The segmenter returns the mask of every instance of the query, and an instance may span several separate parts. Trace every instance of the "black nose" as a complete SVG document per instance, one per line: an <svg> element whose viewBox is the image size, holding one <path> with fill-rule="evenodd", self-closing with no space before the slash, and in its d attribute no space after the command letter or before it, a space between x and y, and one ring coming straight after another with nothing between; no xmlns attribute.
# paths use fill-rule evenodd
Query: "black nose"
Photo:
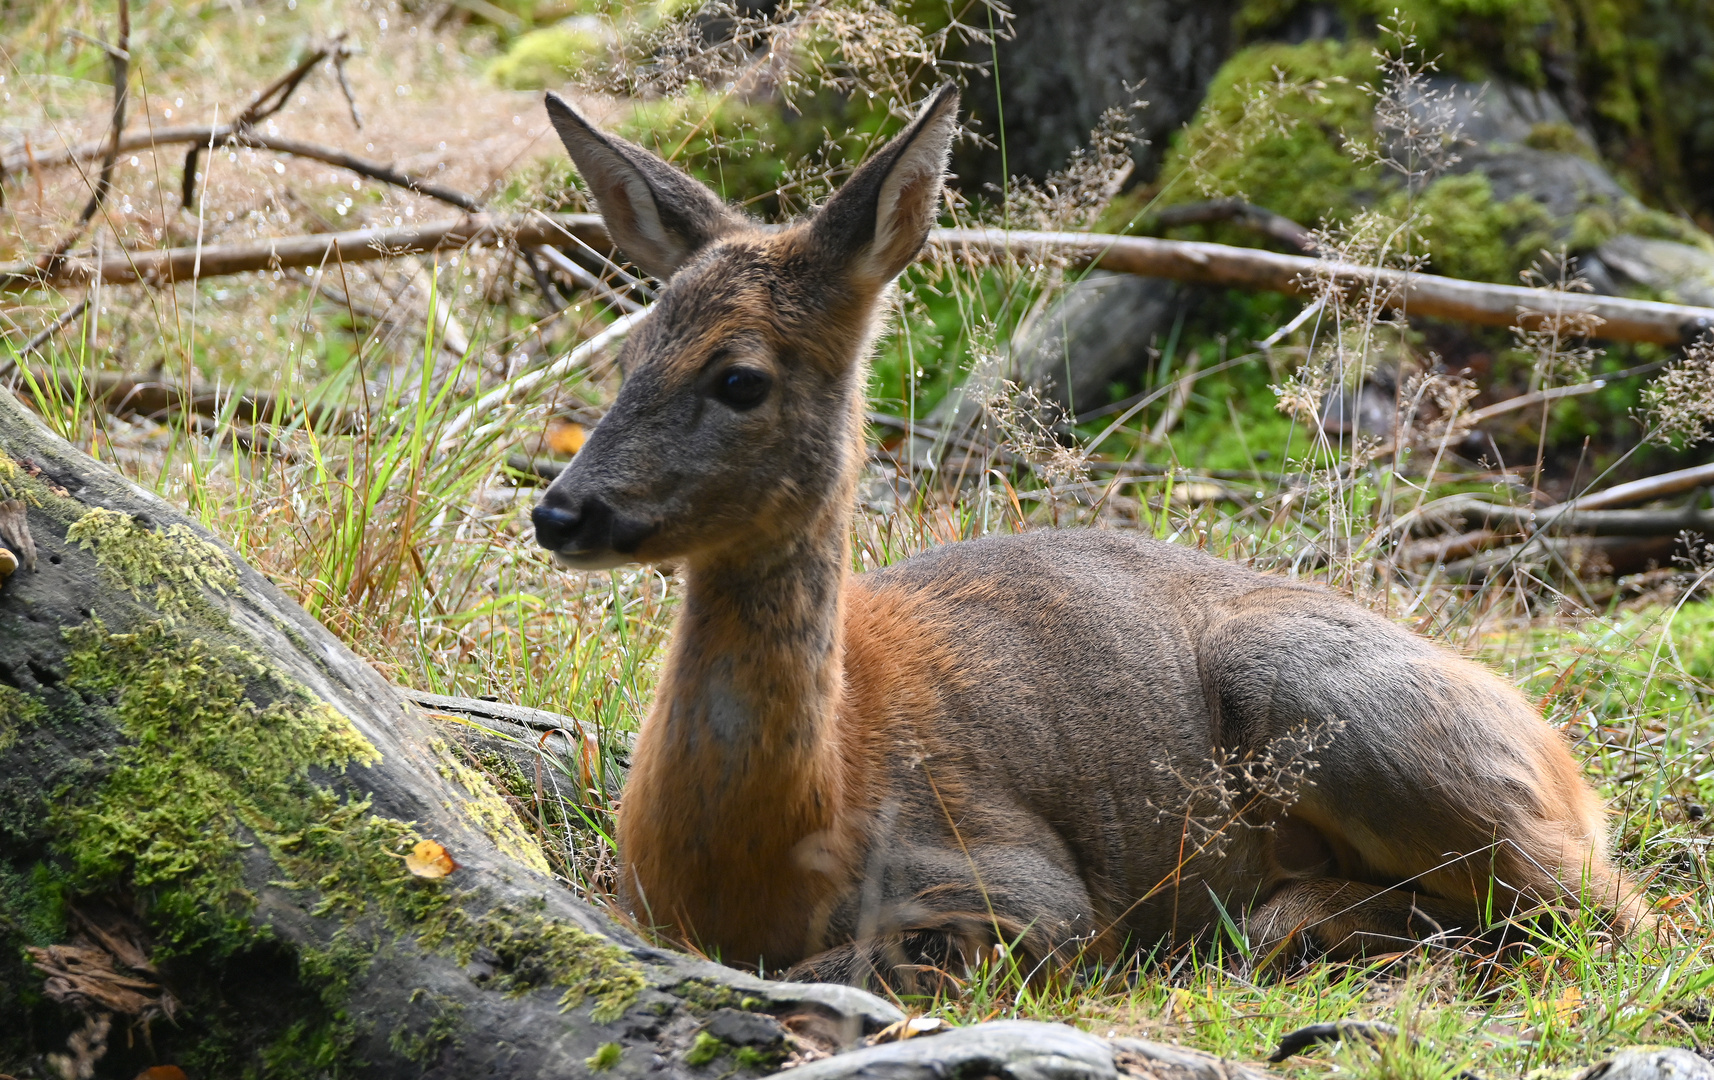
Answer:
<svg viewBox="0 0 1714 1080"><path fill-rule="evenodd" d="M578 531L584 516L577 511L563 508L544 501L533 508L532 517L537 542L543 547L553 551L561 550L571 541Z"/></svg>

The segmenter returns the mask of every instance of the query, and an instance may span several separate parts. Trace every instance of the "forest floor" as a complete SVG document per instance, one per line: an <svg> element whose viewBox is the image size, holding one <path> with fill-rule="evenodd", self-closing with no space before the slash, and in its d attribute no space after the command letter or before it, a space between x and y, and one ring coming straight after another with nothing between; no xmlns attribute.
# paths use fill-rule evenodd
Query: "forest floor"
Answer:
<svg viewBox="0 0 1714 1080"><path fill-rule="evenodd" d="M1092 1031L1171 1040L1252 1061L1267 1056L1286 1030L1351 1017L1394 1023L1398 1037L1303 1052L1279 1067L1297 1076L1494 1077L1570 1068L1626 1043L1714 1046L1714 890L1710 881L1714 716L1714 562L1667 562L1617 580L1524 559L1478 581L1398 570L1386 525L1405 507L1456 491L1516 491L1526 470L1475 469L1440 481L1352 456L1276 410L1266 384L1314 348L1299 337L1252 363L1260 382L1204 384L1163 424L1172 394L1102 446L1089 445L1105 421L1061 439L1023 413L1001 421L968 483L949 487L885 427L865 481L856 559L865 570L971 535L1077 523L1139 530L1330 585L1486 661L1541 705L1610 803L1618 858L1646 885L1662 918L1658 940L1618 941L1588 912L1534 923L1523 945L1503 954L1454 943L1251 979L1240 938L1043 983L997 959L942 996L901 1004L960 1023L1007 1016L1062 1020ZM567 886L600 906L614 907L611 824L630 736L645 713L680 589L669 569L564 572L533 544L527 514L538 488L520 460L562 457L617 389L617 374L595 363L466 422L476 401L606 326L615 314L587 292L554 312L512 254L484 251L292 272L257 273L174 287L110 286L37 356L15 356L19 344L78 300L48 289L9 296L2 307L12 387L61 434L194 514L396 682L426 691L490 697L573 717L581 734L543 742L546 784L499 779ZM487 72L505 34L436 5L415 13L368 0L291 0L283 3L142 5L132 14L130 128L222 123L314 42L345 31L350 100L328 64L313 73L267 129L384 162L513 210L581 205L536 93L498 88ZM191 207L179 206L184 146L123 155L93 233L108 250L236 241L450 217L451 207L317 161L257 149L216 149ZM91 39L113 33L112 0L78 0L0 13L0 145L45 153L105 135L112 98L108 56ZM1047 295L1039 281L941 265L912 278L877 369L877 404L894 416L919 417L913 349L983 341ZM33 257L73 231L97 162L7 176L0 262ZM164 385L215 389L215 405L142 414L99 396L100 377L117 374ZM301 420L311 406L363 411L365 423L342 431ZM1100 462L1126 457L1173 463L1118 483ZM246 424L239 412L245 396L269 395L276 424ZM597 120L625 115L624 100L584 93ZM1243 460L1194 471L1213 439ZM1296 309L1273 300L1250 313L1277 329ZM1211 368L1227 342L1197 342Z"/></svg>

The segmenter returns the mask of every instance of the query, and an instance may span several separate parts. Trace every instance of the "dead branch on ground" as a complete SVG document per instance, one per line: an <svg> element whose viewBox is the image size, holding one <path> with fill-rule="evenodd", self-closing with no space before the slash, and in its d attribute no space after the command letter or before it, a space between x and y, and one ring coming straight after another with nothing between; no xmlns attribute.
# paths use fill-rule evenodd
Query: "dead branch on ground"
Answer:
<svg viewBox="0 0 1714 1080"><path fill-rule="evenodd" d="M1161 211L1150 222L1154 228L1167 229L1199 224L1226 222L1276 240L1304 255L1315 255L1318 249L1312 232L1291 219L1256 206L1242 199L1228 198L1175 206Z"/></svg>
<svg viewBox="0 0 1714 1080"><path fill-rule="evenodd" d="M312 234L243 242L147 251L126 251L105 259L99 273L105 284L167 284L246 272L318 266L335 257L350 264L468 247L512 243L534 245L557 242L568 233L594 245L608 246L607 235L596 215L578 214L544 215L476 214L414 226L368 228L336 233ZM49 287L79 287L93 282L97 272L92 256L68 256L62 273L48 276L31 266L0 267L0 292Z"/></svg>
<svg viewBox="0 0 1714 1080"><path fill-rule="evenodd" d="M114 45L100 43L110 57L114 89L110 129L100 171L90 196L69 233L38 260L37 265L45 272L52 273L57 271L64 256L78 240L102 206L112 186L113 173L119 154L119 141L124 128L128 101L130 25L129 0L117 0L118 38Z"/></svg>
<svg viewBox="0 0 1714 1080"><path fill-rule="evenodd" d="M1336 262L1227 245L1132 236L971 228L933 230L929 244L948 253L973 258L1063 258L1078 266L1205 284L1309 296L1317 295L1329 280L1348 290L1379 290L1383 302L1410 315L1433 316L1485 325L1534 327L1548 319L1584 315L1601 320L1595 338L1677 345L1692 341L1714 325L1714 309L1572 293L1545 295L1539 290Z"/></svg>
<svg viewBox="0 0 1714 1080"><path fill-rule="evenodd" d="M1609 339L1679 345L1714 327L1714 309L1584 294L1544 294L1539 290L1373 268L1219 244L1116 235L937 228L930 234L929 245L954 257L986 258L1055 257L1095 268L1209 284L1303 295L1315 292L1319 279L1331 278L1347 287L1388 289L1389 302L1413 313L1499 326L1538 323L1546 318L1586 315L1601 320L1596 336ZM105 283L172 282L258 270L317 265L335 249L348 261L362 261L481 243L515 242L527 246L558 243L565 237L605 250L612 246L596 214L528 214L485 214L426 224L153 251L129 251L105 261L100 272ZM96 275L92 257L68 256L57 274L24 265L0 268L0 291L85 285Z"/></svg>

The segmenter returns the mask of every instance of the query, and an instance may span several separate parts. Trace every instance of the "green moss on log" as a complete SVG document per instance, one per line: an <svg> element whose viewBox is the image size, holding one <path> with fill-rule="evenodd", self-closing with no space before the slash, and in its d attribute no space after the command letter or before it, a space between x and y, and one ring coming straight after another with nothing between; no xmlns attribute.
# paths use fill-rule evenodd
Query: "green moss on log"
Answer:
<svg viewBox="0 0 1714 1080"><path fill-rule="evenodd" d="M717 1037L706 1031L698 1033L692 1045L683 1055L683 1060L686 1065L697 1067L710 1063L730 1049L727 1044Z"/></svg>
<svg viewBox="0 0 1714 1080"><path fill-rule="evenodd" d="M66 632L59 677L30 692L0 687L0 755L47 766L54 790L12 787L4 810L7 834L21 841L0 864L0 939L11 954L0 971L15 987L0 994L0 1030L24 1008L42 1008L38 977L20 958L19 946L66 941L68 909L93 896L133 900L154 943L156 961L182 956L187 972L240 972L259 953L285 956L294 973L278 983L279 1014L239 1015L214 983L185 991L176 1035L186 1060L208 1075L344 1076L360 1065L351 1055L362 1030L345 1006L378 949L398 938L466 964L485 950L500 958L493 989L518 994L547 989L567 1009L588 1004L598 1022L619 1016L646 986L641 967L628 953L580 926L493 903L479 890L411 875L403 858L422 837L414 825L379 814L340 774L380 763L378 752L347 717L291 678L232 626L216 603L224 595L239 604L237 567L219 548L180 523L157 529L131 515L81 506L11 459L0 457L5 483L68 525L68 541L108 577L115 602ZM459 789L450 806L530 866L545 869L541 854L484 776L452 760L442 764ZM270 886L302 895L330 938L287 945L257 913L258 870ZM445 1016L399 1034L407 1049L425 1054L454 1036L458 1018Z"/></svg>
<svg viewBox="0 0 1714 1080"><path fill-rule="evenodd" d="M380 756L343 715L292 686L266 663L242 650L176 632L160 622L131 633L113 633L97 623L70 630L67 688L87 700L108 701L125 743L116 749L105 780L91 791L65 790L55 795L51 820L74 887L87 893L127 885L152 896L158 932L181 948L239 932L253 902L242 886L241 856L245 831L262 836L326 826L331 812L318 804L308 770L377 762ZM184 597L211 576L206 555L178 537L161 545L190 563L156 562L160 548L124 563L127 584L140 588L149 584L149 572L183 587L163 602L188 611ZM117 536L134 539L135 526L122 514L123 523L102 534L104 547Z"/></svg>
<svg viewBox="0 0 1714 1080"><path fill-rule="evenodd" d="M612 1068L618 1064L623 1054L623 1046L616 1042L604 1043L597 1049L596 1053L585 1059L585 1065L593 1072L604 1071Z"/></svg>
<svg viewBox="0 0 1714 1080"><path fill-rule="evenodd" d="M198 537L187 525L175 524L158 531L134 516L98 507L90 509L67 530L67 541L94 552L97 562L115 585L149 604L169 620L194 617L225 626L226 616L208 600L207 591L226 596L235 590L238 578L231 561L219 547Z"/></svg>
<svg viewBox="0 0 1714 1080"><path fill-rule="evenodd" d="M40 704L17 689L7 686L0 686L0 754L17 742L20 732L27 727L32 727L39 723L42 713Z"/></svg>
<svg viewBox="0 0 1714 1080"><path fill-rule="evenodd" d="M539 846L523 827L519 817L486 776L464 763L453 748L443 740L436 740L430 745L437 758L436 766L443 778L462 787L469 796L460 807L465 815L476 822L505 854L543 874L552 872Z"/></svg>

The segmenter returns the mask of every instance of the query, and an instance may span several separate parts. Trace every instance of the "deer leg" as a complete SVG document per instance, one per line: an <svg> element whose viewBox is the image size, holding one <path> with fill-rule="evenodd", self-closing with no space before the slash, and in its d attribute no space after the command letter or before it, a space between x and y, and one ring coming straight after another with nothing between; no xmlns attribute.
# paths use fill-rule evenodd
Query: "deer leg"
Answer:
<svg viewBox="0 0 1714 1080"><path fill-rule="evenodd" d="M850 934L850 940L809 956L786 972L789 979L838 982L902 992L930 994L954 987L984 961L1013 964L1028 979L1046 977L1080 954L1110 955L1111 942L1091 940L1098 928L1087 891L1082 883L1041 852L1022 845L993 845L970 856L928 845L898 844L887 847L885 864L874 866L874 893L856 889L847 908L829 919L829 938Z"/></svg>
<svg viewBox="0 0 1714 1080"><path fill-rule="evenodd" d="M932 995L942 990L953 990L969 970L977 966L984 957L992 957L1000 937L1017 938L984 916L974 913L935 913L905 926L895 927L824 951L794 965L786 974L788 980L843 983L877 991L889 989L899 993Z"/></svg>
<svg viewBox="0 0 1714 1080"><path fill-rule="evenodd" d="M1315 953L1337 960L1409 948L1429 938L1458 931L1473 934L1478 931L1478 915L1465 905L1401 887L1388 888L1339 879L1314 879L1289 883L1248 914L1245 930L1253 952L1269 964L1288 956Z"/></svg>

